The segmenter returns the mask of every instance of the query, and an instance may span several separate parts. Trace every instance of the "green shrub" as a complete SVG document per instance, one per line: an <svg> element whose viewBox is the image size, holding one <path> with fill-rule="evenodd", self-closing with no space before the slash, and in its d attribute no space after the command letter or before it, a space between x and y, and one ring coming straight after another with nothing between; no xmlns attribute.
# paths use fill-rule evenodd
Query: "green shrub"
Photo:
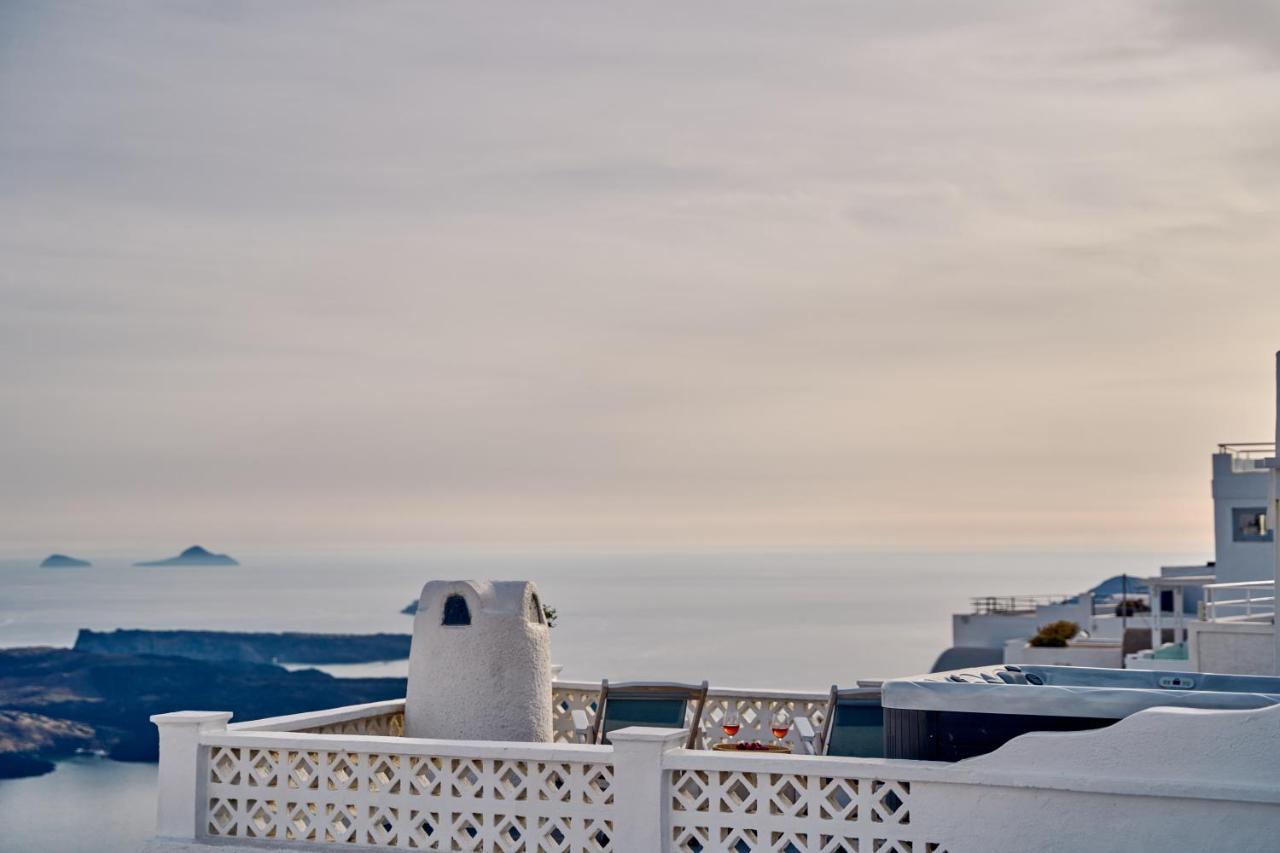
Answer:
<svg viewBox="0 0 1280 853"><path fill-rule="evenodd" d="M1138 613L1146 613L1150 612L1150 608L1146 601L1141 599L1125 599L1115 606L1115 615L1131 617Z"/></svg>
<svg viewBox="0 0 1280 853"><path fill-rule="evenodd" d="M1064 647L1068 645L1068 640L1072 639L1079 631L1079 627L1077 623L1067 620L1060 620L1040 627L1038 633L1030 639L1029 644L1036 647Z"/></svg>

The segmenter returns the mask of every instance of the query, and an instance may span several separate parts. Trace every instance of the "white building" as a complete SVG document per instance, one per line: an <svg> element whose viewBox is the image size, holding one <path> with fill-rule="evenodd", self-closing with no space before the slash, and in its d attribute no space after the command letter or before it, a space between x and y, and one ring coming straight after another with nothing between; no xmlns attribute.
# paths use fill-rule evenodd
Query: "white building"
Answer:
<svg viewBox="0 0 1280 853"><path fill-rule="evenodd" d="M1272 504L1275 443L1221 444L1213 457L1212 493L1214 505L1215 557L1217 583L1229 583L1273 580L1275 575L1274 511L1268 509Z"/></svg>
<svg viewBox="0 0 1280 853"><path fill-rule="evenodd" d="M1274 533L1277 522L1278 477L1275 442L1222 445L1214 458L1215 532L1218 582L1205 588L1203 618L1189 624L1187 644L1190 669L1202 672L1269 674L1280 672L1280 637L1275 628L1275 591L1280 572L1280 558ZM1280 352L1276 357L1276 440L1280 442Z"/></svg>
<svg viewBox="0 0 1280 853"><path fill-rule="evenodd" d="M1275 442L1221 443L1213 455L1211 488L1215 536L1214 561L1200 566L1163 566L1157 576L1134 578L1151 610L1117 617L1115 600L1095 599L1089 592L1070 597L1019 596L975 598L973 612L953 615L953 648L940 658L937 669L999 662L1170 669L1247 674L1277 674L1280 640L1274 628L1275 590L1280 564L1276 541L1278 477ZM1041 625L1061 619L1077 622L1084 633L1066 648L1035 648L1025 644ZM1129 653L1124 633L1132 628L1151 632L1150 650ZM1280 441L1280 356L1277 352L1277 437Z"/></svg>

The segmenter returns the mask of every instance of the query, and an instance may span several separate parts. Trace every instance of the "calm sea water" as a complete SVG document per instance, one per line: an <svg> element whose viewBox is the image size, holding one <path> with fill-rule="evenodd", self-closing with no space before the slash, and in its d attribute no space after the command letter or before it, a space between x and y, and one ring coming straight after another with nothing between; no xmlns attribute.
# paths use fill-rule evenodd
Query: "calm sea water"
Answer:
<svg viewBox="0 0 1280 853"><path fill-rule="evenodd" d="M950 613L965 610L972 595L1078 592L1115 573L1154 574L1160 565L1203 560L1203 554L860 554L834 553L600 554L515 554L440 553L359 558L331 554L304 557L236 554L243 564L234 568L133 568L130 559L95 559L90 569L36 569L34 559L0 559L0 646L72 644L78 628L110 629L120 627L339 632L411 631L411 619L398 613L430 578L534 579L560 619L552 634L553 660L564 665L563 678L710 680L713 685L823 690L832 683L923 672L950 643ZM77 758L44 778L0 782L0 850L133 852L150 832L154 815L154 767ZM330 668L334 674L404 674L404 662Z"/></svg>

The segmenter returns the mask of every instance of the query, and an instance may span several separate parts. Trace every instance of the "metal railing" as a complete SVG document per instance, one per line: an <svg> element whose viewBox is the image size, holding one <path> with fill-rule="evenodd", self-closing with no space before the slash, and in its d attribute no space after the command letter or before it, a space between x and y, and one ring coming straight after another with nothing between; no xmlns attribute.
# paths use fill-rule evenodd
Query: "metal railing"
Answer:
<svg viewBox="0 0 1280 853"><path fill-rule="evenodd" d="M1252 621L1275 616L1275 581L1257 581L1209 584L1204 586L1203 619L1210 622L1233 621Z"/></svg>
<svg viewBox="0 0 1280 853"><path fill-rule="evenodd" d="M1260 469L1259 462L1276 456L1276 446L1274 442L1241 442L1239 443L1222 443L1218 445L1218 452L1230 455L1232 471L1236 473L1252 472Z"/></svg>
<svg viewBox="0 0 1280 853"><path fill-rule="evenodd" d="M973 614L1004 614L1008 615L1033 613L1038 606L1066 604L1074 596L1045 594L1043 595L982 596L971 597L970 602Z"/></svg>

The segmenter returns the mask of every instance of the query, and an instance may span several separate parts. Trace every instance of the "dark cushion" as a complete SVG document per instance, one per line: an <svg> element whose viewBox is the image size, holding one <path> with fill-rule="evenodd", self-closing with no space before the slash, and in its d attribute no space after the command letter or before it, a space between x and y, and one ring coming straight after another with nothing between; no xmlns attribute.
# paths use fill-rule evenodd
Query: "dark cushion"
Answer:
<svg viewBox="0 0 1280 853"><path fill-rule="evenodd" d="M608 734L615 730L631 726L644 726L679 729L685 728L686 700L680 699L646 698L617 698L609 696L606 702L603 743L609 743Z"/></svg>
<svg viewBox="0 0 1280 853"><path fill-rule="evenodd" d="M838 701L834 713L835 717L825 754L833 756L858 757L884 757L883 730L883 715L880 703L876 698L862 699L842 699Z"/></svg>

